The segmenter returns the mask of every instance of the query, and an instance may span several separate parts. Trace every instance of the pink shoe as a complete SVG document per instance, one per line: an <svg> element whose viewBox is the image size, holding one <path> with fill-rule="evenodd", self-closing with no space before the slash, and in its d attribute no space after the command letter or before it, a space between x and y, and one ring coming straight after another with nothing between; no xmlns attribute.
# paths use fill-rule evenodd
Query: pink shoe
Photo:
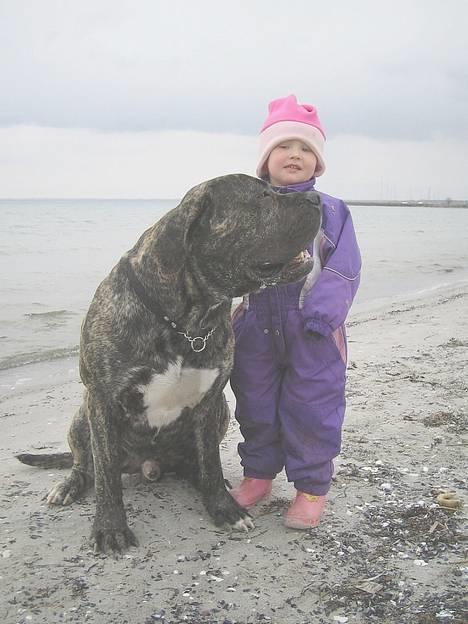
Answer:
<svg viewBox="0 0 468 624"><path fill-rule="evenodd" d="M296 498L290 506L285 519L285 525L290 528L297 529L307 529L316 527L319 524L321 516L326 504L326 497L313 495L297 491Z"/></svg>
<svg viewBox="0 0 468 624"><path fill-rule="evenodd" d="M270 494L272 489L272 480L258 479L245 477L237 487L232 489L230 493L237 502L238 504L247 509L250 508L262 500Z"/></svg>

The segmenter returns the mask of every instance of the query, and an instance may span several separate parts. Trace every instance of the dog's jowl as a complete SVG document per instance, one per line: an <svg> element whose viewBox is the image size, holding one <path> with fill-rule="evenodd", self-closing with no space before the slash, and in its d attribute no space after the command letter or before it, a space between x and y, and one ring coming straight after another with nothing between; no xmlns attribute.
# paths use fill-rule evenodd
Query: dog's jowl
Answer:
<svg viewBox="0 0 468 624"><path fill-rule="evenodd" d="M232 366L233 344L230 316L232 298L272 285L301 280L311 271L313 262L303 251L320 228L320 200L317 193L277 194L263 181L244 175L230 175L208 181L189 191L180 204L143 234L98 287L82 327L80 351L80 374L86 388L82 405L72 421L68 437L72 455L19 455L24 463L46 467L72 465L71 474L51 490L47 500L52 504L65 505L74 501L94 483L96 491L96 512L91 536L96 550L121 550L137 541L128 526L122 498L121 473L141 471L146 480L155 480L167 470L189 478L201 492L206 509L217 525L226 524L245 530L254 526L248 513L235 502L225 487L218 446L227 430L229 411L223 392Z"/></svg>

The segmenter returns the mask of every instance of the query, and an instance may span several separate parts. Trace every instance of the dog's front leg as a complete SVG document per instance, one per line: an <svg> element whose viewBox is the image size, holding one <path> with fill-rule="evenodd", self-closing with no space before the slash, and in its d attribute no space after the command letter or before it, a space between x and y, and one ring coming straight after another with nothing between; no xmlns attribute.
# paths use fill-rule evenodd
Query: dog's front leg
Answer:
<svg viewBox="0 0 468 624"><path fill-rule="evenodd" d="M226 489L221 463L219 449L219 434L218 429L214 424L219 418L214 419L210 409L217 412L226 408L223 395L217 402L211 403L202 411L198 412L195 424L195 439L198 468L198 484L202 494L205 506L216 525L228 524L238 530L248 530L254 527L253 521L247 511L236 502Z"/></svg>
<svg viewBox="0 0 468 624"><path fill-rule="evenodd" d="M114 412L111 405L89 394L89 416L91 435L91 443L94 462L96 497L96 512L91 537L95 552L104 552L108 550L122 551L131 545L137 545L136 538L128 527L122 497L122 491L120 457L120 443L116 419L118 407Z"/></svg>

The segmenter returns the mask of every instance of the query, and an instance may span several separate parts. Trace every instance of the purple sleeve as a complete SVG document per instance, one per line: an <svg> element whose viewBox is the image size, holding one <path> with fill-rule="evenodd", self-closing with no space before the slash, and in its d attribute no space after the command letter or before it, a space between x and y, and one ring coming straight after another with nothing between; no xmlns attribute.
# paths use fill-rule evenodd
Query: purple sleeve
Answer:
<svg viewBox="0 0 468 624"><path fill-rule="evenodd" d="M361 265L361 257L350 212L344 203L340 202L343 218L341 230L335 236L335 241L330 240L334 248L328 256L324 264L319 278L305 298L302 310L305 330L318 333L324 336L328 336L345 322L348 313L359 285Z"/></svg>

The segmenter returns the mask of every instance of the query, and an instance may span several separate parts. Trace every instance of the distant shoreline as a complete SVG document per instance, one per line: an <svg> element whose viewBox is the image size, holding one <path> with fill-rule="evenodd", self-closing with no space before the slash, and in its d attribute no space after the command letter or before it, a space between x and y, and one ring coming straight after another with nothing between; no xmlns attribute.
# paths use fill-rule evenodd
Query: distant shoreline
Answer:
<svg viewBox="0 0 468 624"><path fill-rule="evenodd" d="M354 206L383 206L390 207L394 206L411 207L425 207L448 208L468 208L468 201L460 200L452 200L448 199L446 200L421 200L417 201L413 200L345 200L347 205Z"/></svg>
<svg viewBox="0 0 468 624"><path fill-rule="evenodd" d="M385 206L389 207L396 206L418 207L455 208L468 208L468 200L441 199L433 200L360 200L350 199L345 201L347 205L354 206ZM94 201L107 202L123 201L132 202L151 202L156 201L167 202L171 202L175 205L179 203L182 199L172 198L95 198L91 197L81 198L48 198L44 197L34 198L29 197L19 198L14 198L0 197L0 202L20 202L24 201L51 202L69 201L78 202L96 202Z"/></svg>

